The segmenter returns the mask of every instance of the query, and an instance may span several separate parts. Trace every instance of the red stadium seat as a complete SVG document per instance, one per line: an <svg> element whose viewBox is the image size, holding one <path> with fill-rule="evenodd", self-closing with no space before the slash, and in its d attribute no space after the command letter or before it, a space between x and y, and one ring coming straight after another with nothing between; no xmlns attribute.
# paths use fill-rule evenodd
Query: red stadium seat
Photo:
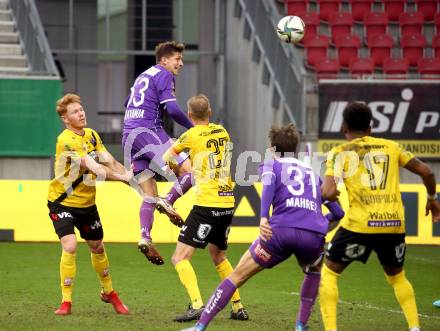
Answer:
<svg viewBox="0 0 440 331"><path fill-rule="evenodd" d="M384 60L383 65L383 69L384 73L389 77L386 78L393 78L397 79L402 78L406 78L409 68L409 64L407 59L405 58L388 58Z"/></svg>
<svg viewBox="0 0 440 331"><path fill-rule="evenodd" d="M338 36L335 41L335 44L338 49L338 53L339 61L341 65L347 67L352 59L358 57L358 52L360 45L360 38L356 35L344 35L342 36Z"/></svg>
<svg viewBox="0 0 440 331"><path fill-rule="evenodd" d="M337 59L333 59L325 58L326 59L322 59L316 63L315 67L315 71L318 79L332 79L337 78L337 76L340 70L340 65L338 60Z"/></svg>
<svg viewBox="0 0 440 331"><path fill-rule="evenodd" d="M355 58L350 61L349 70L353 78L361 78L365 76L372 75L374 72L374 63L372 59L368 58Z"/></svg>
<svg viewBox="0 0 440 331"><path fill-rule="evenodd" d="M302 17L308 10L308 6L309 0L285 0L285 12L289 15L294 15Z"/></svg>
<svg viewBox="0 0 440 331"><path fill-rule="evenodd" d="M372 4L374 0L349 0L351 6L351 10L353 18L356 21L363 21L365 13L370 12L371 12L371 10Z"/></svg>
<svg viewBox="0 0 440 331"><path fill-rule="evenodd" d="M434 20L434 16L437 11L438 13L438 0L416 0L418 13L419 12L423 13L425 21L430 21Z"/></svg>
<svg viewBox="0 0 440 331"><path fill-rule="evenodd" d="M384 59L390 57L391 53L391 49L394 43L392 37L389 35L376 35L369 39L368 45L370 52L370 57L373 59L375 66L382 67Z"/></svg>
<svg viewBox="0 0 440 331"><path fill-rule="evenodd" d="M416 34L421 34L422 32L422 27L424 23L424 17L422 13L418 12L405 12L400 14L399 19L401 34L401 35Z"/></svg>
<svg viewBox="0 0 440 331"><path fill-rule="evenodd" d="M440 34L440 12L438 12L435 14L434 21L434 26L435 24L437 34Z"/></svg>
<svg viewBox="0 0 440 331"><path fill-rule="evenodd" d="M440 75L440 59L432 58L420 58L418 62L418 68L417 68L421 78L426 79L438 79Z"/></svg>
<svg viewBox="0 0 440 331"><path fill-rule="evenodd" d="M342 35L351 34L352 27L353 23L353 18L351 14L347 12L336 12L331 14L329 18L329 22L331 29L331 35L333 43L335 42L335 38L338 36Z"/></svg>
<svg viewBox="0 0 440 331"><path fill-rule="evenodd" d="M304 46L306 49L307 64L314 66L318 61L327 58L327 52L330 42L328 37L324 35L315 35L314 37L308 38L304 41Z"/></svg>
<svg viewBox="0 0 440 331"><path fill-rule="evenodd" d="M390 21L396 22L399 20L399 16L404 10L405 4L405 0L382 0L384 4L386 14L387 13L388 13L388 17Z"/></svg>
<svg viewBox="0 0 440 331"><path fill-rule="evenodd" d="M387 33L388 19L388 14L384 12L369 12L371 13L366 13L364 16L364 21L366 32L367 40L375 35L382 35Z"/></svg>
<svg viewBox="0 0 440 331"><path fill-rule="evenodd" d="M320 22L319 15L315 12L308 12L301 16L301 17L305 24L305 31L304 38L310 37L318 34L318 29Z"/></svg>
<svg viewBox="0 0 440 331"><path fill-rule="evenodd" d="M319 5L319 14L321 19L327 22L329 18L332 13L337 12L339 11L340 7L341 0L317 0Z"/></svg>
<svg viewBox="0 0 440 331"><path fill-rule="evenodd" d="M434 49L435 53L435 57L439 59L440 59L440 35L437 35L433 37L432 44L432 48Z"/></svg>
<svg viewBox="0 0 440 331"><path fill-rule="evenodd" d="M426 45L426 38L420 34L415 35L406 35L402 36L401 41L401 46L403 50L403 57L407 58L411 66L416 66L419 59L423 57L424 48Z"/></svg>

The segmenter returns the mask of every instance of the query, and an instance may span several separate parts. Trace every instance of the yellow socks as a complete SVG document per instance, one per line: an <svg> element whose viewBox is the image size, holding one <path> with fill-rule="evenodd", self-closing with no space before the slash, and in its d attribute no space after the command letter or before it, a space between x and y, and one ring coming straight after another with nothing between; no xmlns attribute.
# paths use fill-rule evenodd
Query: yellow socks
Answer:
<svg viewBox="0 0 440 331"><path fill-rule="evenodd" d="M322 271L319 291L320 305L321 313L324 325L326 331L332 330L336 330L336 320L337 304L339 297L337 281L338 281L339 274L331 270L324 264Z"/></svg>
<svg viewBox="0 0 440 331"><path fill-rule="evenodd" d="M217 264L216 269L221 279L222 280L223 280L229 276L233 271L233 269L228 259L226 259L218 265ZM240 295L238 290L236 290L233 295L231 299L232 304L232 308L235 313L240 309L243 308L241 301Z"/></svg>
<svg viewBox="0 0 440 331"><path fill-rule="evenodd" d="M175 265L175 269L178 274L182 284L184 285L191 300L192 308L197 309L201 308L203 305L203 303L200 292L197 282L197 278L193 268L189 260L186 259L179 262Z"/></svg>
<svg viewBox="0 0 440 331"><path fill-rule="evenodd" d="M72 254L67 252L63 250L60 261L60 275L62 295L62 301L65 302L65 301L72 302L72 298L73 284L76 273L76 254Z"/></svg>
<svg viewBox="0 0 440 331"><path fill-rule="evenodd" d="M113 291L112 282L109 272L109 262L106 254L105 251L104 252L99 254L93 253L91 253L91 260L93 267L97 273L102 287L104 292L107 294L111 293Z"/></svg>
<svg viewBox="0 0 440 331"><path fill-rule="evenodd" d="M393 276L385 275L388 282L393 288L397 299L401 307L407 321L409 328L417 328L420 326L419 321L417 308L415 298L415 294L412 286L405 276L405 272L403 271L398 274Z"/></svg>

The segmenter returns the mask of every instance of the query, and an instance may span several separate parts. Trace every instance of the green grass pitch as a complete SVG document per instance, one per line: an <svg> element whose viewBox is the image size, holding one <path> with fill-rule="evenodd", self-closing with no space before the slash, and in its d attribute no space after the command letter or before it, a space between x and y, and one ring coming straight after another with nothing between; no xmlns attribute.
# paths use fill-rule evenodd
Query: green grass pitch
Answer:
<svg viewBox="0 0 440 331"><path fill-rule="evenodd" d="M135 244L106 244L114 286L131 311L131 316L117 316L111 306L100 301L98 294L100 289L98 279L91 266L87 247L81 243L77 256L78 267L74 291L72 316L60 317L53 314L60 301L58 266L60 250L59 244L37 243L0 243L0 330L179 330L192 324L179 324L172 321L174 316L184 311L189 300L170 262L170 257L175 245L157 245L166 260L166 264L160 267L150 264L137 250ZM391 289L386 282L376 257L372 255L367 265L356 263L349 267L339 279L340 301L338 307L338 326L341 331L406 330L406 323ZM302 274L294 259L290 259L272 270L264 271L252 279L240 290L243 302L250 314L250 322L229 321L229 306L211 324L209 330L259 330L293 330L299 299L298 295ZM433 300L440 299L440 247L408 246L405 272L415 288L422 327L424 331L440 331L440 310L432 306ZM192 261L205 302L220 281L206 251L197 251ZM248 245L230 245L229 256L231 263L235 264ZM319 309L316 304L310 323L311 330L323 330Z"/></svg>

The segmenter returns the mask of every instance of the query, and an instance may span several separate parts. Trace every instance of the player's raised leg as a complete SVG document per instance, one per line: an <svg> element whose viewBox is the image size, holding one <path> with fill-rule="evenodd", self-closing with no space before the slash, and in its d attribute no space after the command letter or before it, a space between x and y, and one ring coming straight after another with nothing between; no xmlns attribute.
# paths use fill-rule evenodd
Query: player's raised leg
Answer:
<svg viewBox="0 0 440 331"><path fill-rule="evenodd" d="M212 260L220 277L222 281L226 279L233 271L232 265L229 261L226 256L226 251L219 249L215 244L209 244L208 247ZM241 298L238 290L237 289L231 297L232 310L229 318L236 320L248 320L249 316L241 301Z"/></svg>
<svg viewBox="0 0 440 331"><path fill-rule="evenodd" d="M155 199L157 196L157 185L154 177L150 177L143 180L139 180L139 184L144 194L144 199L141 205L139 215L140 219L141 237L138 243L138 248L152 264L161 265L164 263L164 260L152 242L151 233L152 226L154 221Z"/></svg>

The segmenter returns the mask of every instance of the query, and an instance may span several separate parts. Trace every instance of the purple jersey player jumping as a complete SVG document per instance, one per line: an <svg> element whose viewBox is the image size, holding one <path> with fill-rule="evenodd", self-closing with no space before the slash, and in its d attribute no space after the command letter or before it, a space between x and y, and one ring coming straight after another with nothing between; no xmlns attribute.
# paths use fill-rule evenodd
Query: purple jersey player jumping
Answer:
<svg viewBox="0 0 440 331"><path fill-rule="evenodd" d="M182 55L185 45L174 42L164 42L156 46L155 51L157 64L151 67L139 75L132 86L130 95L126 103L126 108L122 142L124 153L125 164L130 162L134 172L136 181L143 197L143 201L140 210L141 238L137 246L151 263L162 265L164 261L153 244L150 232L152 228L154 209L166 214L174 224L181 227L184 222L171 205L192 186L191 164L184 154L180 156L180 165L173 169L178 178L166 199L158 197L157 186L154 176L154 172L166 176L167 170L161 156L168 150L172 142L163 127L163 116L165 111L179 124L188 129L193 126L187 117L180 109L176 101L175 92L175 77L183 66Z"/></svg>
<svg viewBox="0 0 440 331"><path fill-rule="evenodd" d="M305 274L301 289L301 299L300 306L296 321L296 330L300 331L308 329L306 325L310 316L313 305L318 293L324 246L324 237L328 230L329 220L340 220L345 214L336 202L325 204L331 212L327 219L321 212L322 199L320 188L321 182L319 176L315 175L311 167L292 157L287 157L286 153L293 154L296 150L299 136L293 124L278 128L274 126L270 131L269 136L271 145L281 156L267 161L260 167L263 186L261 205L260 236L253 243L243 256L232 274L219 285L211 297L196 325L186 331L204 331L212 319L226 306L235 290L256 274L266 268L271 268L282 262L294 253ZM271 204L273 208L272 215L269 219L269 211Z"/></svg>

